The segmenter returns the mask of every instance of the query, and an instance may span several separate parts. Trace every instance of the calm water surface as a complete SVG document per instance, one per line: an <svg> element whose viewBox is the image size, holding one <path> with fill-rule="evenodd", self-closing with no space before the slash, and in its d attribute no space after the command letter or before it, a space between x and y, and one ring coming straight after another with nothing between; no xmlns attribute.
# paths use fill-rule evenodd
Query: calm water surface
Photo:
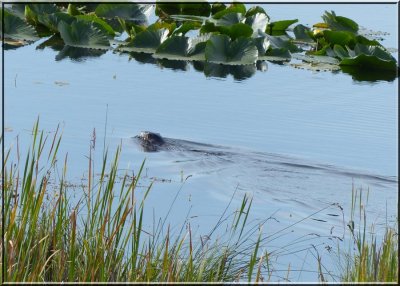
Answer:
<svg viewBox="0 0 400 286"><path fill-rule="evenodd" d="M189 65L188 71L179 71L130 60L129 54L117 54L109 51L100 57L75 61L68 59L55 61L57 52L50 49L36 50L42 40L29 46L5 52L5 105L6 147L15 142L16 135L20 137L21 150L27 149L32 124L40 115L40 127L47 131L54 131L59 122L64 131L60 155L68 152L70 180L78 182L85 173L90 140L94 129L96 133L96 163L100 165L104 138L111 151L122 143L121 168L138 170L143 159L147 157L144 186L154 178L158 179L148 199L149 216L164 217L181 185L182 178L189 176L181 191L170 215L171 222L183 224L189 211L192 223L202 235L216 222L235 191L237 191L232 207L237 207L244 193L253 194L253 217L263 219L274 216L267 228L272 233L337 202L348 212L350 203L352 186L370 188L370 206L371 218L381 222L388 216L392 222L397 213L398 163L398 81L359 82L340 72L313 72L267 62L267 71L258 71L250 78L238 82L231 76L224 78L207 77ZM397 10L395 5L264 5L272 20L299 18L299 23L311 25L320 21L325 10L334 10L336 14L352 18L365 28L389 33L382 42L386 47L397 48ZM342 236L344 232L341 213L338 207L331 207L287 230L283 236L267 245L272 249L288 254L303 247L309 249L312 239L296 243L282 251L294 238L313 233ZM151 130L167 137L217 145L230 155L220 157L180 152L143 153L131 138L143 130ZM293 255L282 255L277 263L283 270L290 261L293 268L315 270L315 258L309 250ZM291 280L316 280L316 274L305 272L291 274ZM336 241L320 240L321 255L329 262L326 245L336 246Z"/></svg>

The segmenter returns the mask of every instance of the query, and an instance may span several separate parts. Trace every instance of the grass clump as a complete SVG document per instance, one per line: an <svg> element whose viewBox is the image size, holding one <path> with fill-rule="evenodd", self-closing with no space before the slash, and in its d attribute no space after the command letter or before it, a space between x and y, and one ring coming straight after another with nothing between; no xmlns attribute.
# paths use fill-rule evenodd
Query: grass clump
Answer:
<svg viewBox="0 0 400 286"><path fill-rule="evenodd" d="M3 187L4 211L4 246L5 252L0 253L5 262L2 266L5 282L39 282L48 281L91 282L134 281L140 282L161 281L175 282L190 281L234 281L252 279L253 273L260 279L258 246L259 240L255 241L242 234L251 204L251 199L245 197L239 210L232 221L228 240L218 239L200 240L194 239L190 224L182 227L179 233L173 233L171 227L161 220L154 232L148 233L143 226L145 199L151 188L151 184L144 192L137 196L139 179L144 165L144 161L136 176L129 176L126 172L121 181L117 181L118 173L118 161L121 150L119 146L112 160L108 160L108 151L104 152L100 175L94 180L92 153L93 145L90 149L88 169L88 185L82 188L81 200L71 199L72 193L66 181L66 174L68 163L68 155L64 157L61 173L58 167L58 151L61 139L58 128L52 139L44 135L43 131L39 131L39 120L33 127L33 141L24 161L20 161L19 148L16 163L10 162L10 149L4 158L5 163ZM227 219L222 217L217 225L210 233L209 238L222 221ZM239 245L252 251L240 251ZM47 141L52 141L48 149Z"/></svg>
<svg viewBox="0 0 400 286"><path fill-rule="evenodd" d="M368 190L366 199L363 198L363 189L358 190L353 188L352 197L351 219L347 226L348 226L352 239L352 247L353 249L344 254L345 261L342 273L342 281L349 282L398 282L398 234L396 226L390 226L386 223L383 237L379 240L374 230L374 225L370 226L370 234L367 236L367 227L366 206L368 202ZM358 226L357 230L354 221L358 218Z"/></svg>

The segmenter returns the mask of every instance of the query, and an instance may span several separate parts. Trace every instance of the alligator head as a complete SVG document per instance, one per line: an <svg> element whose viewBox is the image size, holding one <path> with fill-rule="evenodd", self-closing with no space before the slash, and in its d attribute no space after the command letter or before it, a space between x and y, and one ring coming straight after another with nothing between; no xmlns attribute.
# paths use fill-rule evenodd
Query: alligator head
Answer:
<svg viewBox="0 0 400 286"><path fill-rule="evenodd" d="M139 142L145 152L154 152L159 151L160 147L165 144L165 142L161 135L158 133L156 133L148 131L142 131L139 135L135 136L135 137Z"/></svg>

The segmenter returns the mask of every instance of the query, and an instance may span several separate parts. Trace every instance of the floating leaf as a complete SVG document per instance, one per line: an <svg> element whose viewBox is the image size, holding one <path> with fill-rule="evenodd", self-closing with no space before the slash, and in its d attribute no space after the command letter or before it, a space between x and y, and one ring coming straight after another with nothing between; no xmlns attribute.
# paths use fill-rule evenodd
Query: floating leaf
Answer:
<svg viewBox="0 0 400 286"><path fill-rule="evenodd" d="M253 41L257 47L259 56L263 56L266 53L270 46L270 42L268 38L269 37L263 36L262 37L258 37L253 39Z"/></svg>
<svg viewBox="0 0 400 286"><path fill-rule="evenodd" d="M188 15L203 16L208 17L211 12L211 5L204 1L197 3L156 3L156 15L160 17L165 17L169 15Z"/></svg>
<svg viewBox="0 0 400 286"><path fill-rule="evenodd" d="M253 36L256 36L260 30L261 31L264 32L269 22L269 20L268 16L264 13L256 13L246 18L245 24L249 25L252 28L253 32Z"/></svg>
<svg viewBox="0 0 400 286"><path fill-rule="evenodd" d="M189 37L181 36L172 36L163 42L156 51L154 55L155 58L165 58L171 60L200 60L204 61L205 59L204 51L206 46L206 42L192 42Z"/></svg>
<svg viewBox="0 0 400 286"><path fill-rule="evenodd" d="M72 16L82 15L83 13L75 4L69 3L67 10L67 13Z"/></svg>
<svg viewBox="0 0 400 286"><path fill-rule="evenodd" d="M331 11L331 13L325 11L325 13L322 17L322 18L329 28L333 30L348 31L356 33L357 32L359 28L357 23L350 19L345 17L340 16L336 16L335 12Z"/></svg>
<svg viewBox="0 0 400 286"><path fill-rule="evenodd" d="M198 29L201 27L201 24L197 22L184 22L179 28L175 29L172 35L178 35L180 34L185 35L188 31Z"/></svg>
<svg viewBox="0 0 400 286"><path fill-rule="evenodd" d="M266 35L268 34L264 35L267 37L270 42L270 45L271 49L285 49L291 52L300 52L303 50L302 49L293 44L290 39L285 36L276 36Z"/></svg>
<svg viewBox="0 0 400 286"><path fill-rule="evenodd" d="M227 35L233 40L239 37L250 37L253 33L253 31L251 27L247 25L242 23L238 23L227 27L228 26L216 26L213 22L209 22L202 26L203 27L199 30L201 34L208 33L212 33L217 32L221 34Z"/></svg>
<svg viewBox="0 0 400 286"><path fill-rule="evenodd" d="M333 46L334 45L349 46L353 47L356 43L356 41L355 34L351 32L345 31L338 31L325 30L323 33L325 40Z"/></svg>
<svg viewBox="0 0 400 286"><path fill-rule="evenodd" d="M78 19L69 24L63 21L58 24L58 29L62 38L66 45L77 47L89 48L102 49L107 49L110 44L106 33L102 31L95 27L93 23Z"/></svg>
<svg viewBox="0 0 400 286"><path fill-rule="evenodd" d="M24 21L18 17L5 10L0 9L1 14L0 16L0 20L3 21L2 17L4 12L4 30L0 26L1 31L4 35L5 38L10 38L15 40L30 41L35 41L39 38L34 28Z"/></svg>
<svg viewBox="0 0 400 286"><path fill-rule="evenodd" d="M226 64L234 65L238 65L253 64L257 61L258 53L257 48L251 39L241 37L233 41L229 37L225 35L213 35L207 43L205 51L206 60L210 62Z"/></svg>
<svg viewBox="0 0 400 286"><path fill-rule="evenodd" d="M284 20L271 22L268 26L266 30L267 33L272 34L273 32L280 31L286 31L290 25L294 24L294 23L298 22L298 19L294 19L292 20Z"/></svg>
<svg viewBox="0 0 400 286"><path fill-rule="evenodd" d="M216 2L218 3L213 3L211 7L211 14L213 15L225 9L226 9L226 5L222 3L220 3Z"/></svg>
<svg viewBox="0 0 400 286"><path fill-rule="evenodd" d="M278 61L289 61L291 58L291 54L287 49L283 48L273 48L269 50L268 50L264 56L259 57L259 60Z"/></svg>
<svg viewBox="0 0 400 286"><path fill-rule="evenodd" d="M122 4L100 4L96 7L95 12L99 17L109 18L113 18L118 17L127 20L139 21L140 22L147 21L148 16L152 10L152 5L147 4L126 3Z"/></svg>
<svg viewBox="0 0 400 286"><path fill-rule="evenodd" d="M396 62L395 58L390 55L385 49L379 46L366 46L361 44L357 44L354 50L347 49L346 51L342 46L336 45L334 47L334 51L339 58L341 59L340 64L342 66L356 66L366 68L370 68L374 70L380 70L397 71L398 68Z"/></svg>
<svg viewBox="0 0 400 286"><path fill-rule="evenodd" d="M71 24L75 19L74 17L62 12L57 12L59 13L47 14L41 14L37 16L38 21L43 25L53 32L58 32L58 24L62 21L67 22L65 23Z"/></svg>
<svg viewBox="0 0 400 286"><path fill-rule="evenodd" d="M314 39L311 36L311 29L301 24L300 24L295 27L294 28L293 30L296 40L307 43L314 43Z"/></svg>
<svg viewBox="0 0 400 286"><path fill-rule="evenodd" d="M228 27L235 24L242 23L245 21L245 17L241 14L240 13L232 12L233 13L228 13L224 15L220 18L219 19L214 21L215 25L219 26L223 26Z"/></svg>
<svg viewBox="0 0 400 286"><path fill-rule="evenodd" d="M25 7L25 16L27 21L35 25L41 24L45 26L46 26L46 24L39 21L38 17L41 15L46 15L53 14L61 11L59 9L55 4L48 3L44 3L42 4L26 4Z"/></svg>
<svg viewBox="0 0 400 286"><path fill-rule="evenodd" d="M245 14L246 18L250 17L259 13L266 15L267 19L268 17L268 22L270 18L269 17L263 8L259 6L253 6L255 7L251 7Z"/></svg>
<svg viewBox="0 0 400 286"><path fill-rule="evenodd" d="M92 22L94 26L103 32L108 35L108 38L114 38L115 34L115 33L112 27L106 22L100 18L95 15L91 14L92 15L80 15L76 16L76 19L84 21L89 23Z"/></svg>
<svg viewBox="0 0 400 286"><path fill-rule="evenodd" d="M148 53L154 53L157 49L167 38L168 33L169 33L167 29L148 29L144 31L139 33L138 33L131 43L125 46L120 47L119 49L125 51L143 52Z"/></svg>
<svg viewBox="0 0 400 286"><path fill-rule="evenodd" d="M239 13L243 15L247 14L246 13L246 8L244 4L240 3L234 3L230 5L230 6L223 10L213 15L214 20L215 19L219 19L223 17L225 15L231 13Z"/></svg>

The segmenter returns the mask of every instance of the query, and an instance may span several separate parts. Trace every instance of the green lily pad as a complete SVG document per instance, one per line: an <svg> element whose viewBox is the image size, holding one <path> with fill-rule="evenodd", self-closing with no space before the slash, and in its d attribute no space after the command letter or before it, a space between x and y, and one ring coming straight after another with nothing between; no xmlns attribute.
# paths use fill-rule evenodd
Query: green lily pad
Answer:
<svg viewBox="0 0 400 286"><path fill-rule="evenodd" d="M213 23L212 22L208 22L201 27L200 32L201 34L208 33L212 33L217 32L221 34L227 35L233 40L234 40L239 37L248 37L252 36L253 32L252 28L248 25L241 23L234 24L230 26L217 26Z"/></svg>
<svg viewBox="0 0 400 286"><path fill-rule="evenodd" d="M163 58L171 60L200 60L204 61L205 57L204 53L206 45L206 42L192 42L189 37L181 36L172 36L163 42L156 51L156 52L153 56L156 58Z"/></svg>
<svg viewBox="0 0 400 286"><path fill-rule="evenodd" d="M75 19L74 17L69 15L69 14L61 12L57 12L59 13L45 14L41 14L37 16L38 21L43 25L53 32L58 32L58 24L62 21L67 22L65 23L71 24Z"/></svg>
<svg viewBox="0 0 400 286"><path fill-rule="evenodd" d="M193 30L200 29L201 25L200 23L196 22L184 22L180 27L176 28L172 34L173 35L180 35L178 34L184 35L189 31Z"/></svg>
<svg viewBox="0 0 400 286"><path fill-rule="evenodd" d="M272 22L267 26L266 31L268 34L272 34L273 32L280 31L285 31L289 28L288 27L297 22L298 22L298 19L295 19L291 20L286 20L276 21Z"/></svg>
<svg viewBox="0 0 400 286"><path fill-rule="evenodd" d="M96 7L95 12L97 16L107 18L113 18L118 17L126 20L143 21L147 20L148 16L152 9L152 5L146 4L127 3L121 4L116 4L100 4Z"/></svg>
<svg viewBox="0 0 400 286"><path fill-rule="evenodd" d="M241 14L240 13L232 12L233 13L228 13L224 15L220 18L218 20L214 20L215 25L219 26L223 26L228 27L235 24L242 23L245 21L245 17Z"/></svg>
<svg viewBox="0 0 400 286"><path fill-rule="evenodd" d="M294 53L296 52L300 52L303 50L302 49L293 44L289 38L285 36L273 36L266 34L265 36L267 37L270 42L270 48L273 49L285 49L289 51Z"/></svg>
<svg viewBox="0 0 400 286"><path fill-rule="evenodd" d="M261 56L258 58L259 60L276 61L280 62L285 61L290 61L291 59L291 53L285 48L274 48L269 50L268 50L265 55Z"/></svg>
<svg viewBox="0 0 400 286"><path fill-rule="evenodd" d="M359 28L358 24L354 21L348 18L340 16L336 16L335 12L333 11L329 12L325 11L325 14L321 17L331 30L347 31L355 33L357 32Z"/></svg>
<svg viewBox="0 0 400 286"><path fill-rule="evenodd" d="M25 7L25 16L28 22L33 23L31 24L36 24L40 23L38 20L38 15L49 14L58 13L56 12L61 12L58 7L54 4L48 3L43 3L39 4L26 4Z"/></svg>
<svg viewBox="0 0 400 286"><path fill-rule="evenodd" d="M219 19L223 17L225 15L231 13L239 13L243 15L247 14L246 13L246 8L244 4L240 3L234 3L230 5L230 6L223 10L213 15L214 20L215 19Z"/></svg>
<svg viewBox="0 0 400 286"><path fill-rule="evenodd" d="M269 37L263 36L255 38L254 37L253 41L256 46L258 50L258 53L259 57L265 55L268 50L270 46L270 42L268 38Z"/></svg>
<svg viewBox="0 0 400 286"><path fill-rule="evenodd" d="M115 33L112 27L106 22L100 18L95 15L91 14L92 15L80 15L76 16L76 19L81 20L87 22L92 22L94 26L106 34L107 34L109 39L110 39L114 38L115 34Z"/></svg>
<svg viewBox="0 0 400 286"><path fill-rule="evenodd" d="M293 32L297 41L300 41L306 43L314 43L314 40L311 35L311 29L301 24L299 24L294 27Z"/></svg>
<svg viewBox="0 0 400 286"><path fill-rule="evenodd" d="M222 64L236 65L240 65L253 64L257 61L258 53L257 48L251 39L241 37L233 41L226 35L212 35L206 45L205 54L206 60L210 62Z"/></svg>
<svg viewBox="0 0 400 286"><path fill-rule="evenodd" d="M216 2L217 3L213 3L211 7L211 14L213 15L217 13L226 9L226 5L225 4Z"/></svg>
<svg viewBox="0 0 400 286"><path fill-rule="evenodd" d="M120 50L125 51L141 52L150 53L154 53L157 49L167 38L169 31L166 29L148 29L144 31L139 33L138 33L131 43L127 45L119 47Z"/></svg>
<svg viewBox="0 0 400 286"><path fill-rule="evenodd" d="M253 32L253 37L258 35L259 30L260 31L264 32L269 22L269 18L266 14L262 13L257 13L247 17L245 21L245 24L249 25L252 28Z"/></svg>
<svg viewBox="0 0 400 286"><path fill-rule="evenodd" d="M156 15L160 17L171 15L186 15L203 16L208 17L211 12L211 5L205 1L201 1L200 3L156 3Z"/></svg>
<svg viewBox="0 0 400 286"><path fill-rule="evenodd" d="M266 15L267 19L268 17L268 22L270 19L268 15L264 9L262 7L258 6L253 6L255 7L252 7L247 11L245 15L246 17L247 18L259 13Z"/></svg>
<svg viewBox="0 0 400 286"><path fill-rule="evenodd" d="M340 64L342 66L355 66L362 67L367 69L376 70L380 70L397 71L398 67L395 58L392 57L390 53L383 48L379 46L366 46L361 44L357 44L354 50L348 49L346 50L342 47L338 45L334 45L334 51L339 58L341 59Z"/></svg>
<svg viewBox="0 0 400 286"><path fill-rule="evenodd" d="M107 34L96 27L93 22L89 22L82 20L77 19L70 24L62 21L58 24L58 28L61 37L67 46L68 45L74 47L90 48L99 49L109 49L110 43L107 37Z"/></svg>
<svg viewBox="0 0 400 286"><path fill-rule="evenodd" d="M0 20L2 21L4 20L4 31L2 26L0 27L1 31L4 35L5 38L9 38L14 40L31 41L35 41L39 39L38 35L34 28L24 21L17 16L5 10L0 9ZM4 12L4 19L2 18Z"/></svg>
<svg viewBox="0 0 400 286"><path fill-rule="evenodd" d="M325 40L333 46L334 45L349 46L353 47L356 43L356 37L354 33L347 31L340 31L324 30L323 33Z"/></svg>

